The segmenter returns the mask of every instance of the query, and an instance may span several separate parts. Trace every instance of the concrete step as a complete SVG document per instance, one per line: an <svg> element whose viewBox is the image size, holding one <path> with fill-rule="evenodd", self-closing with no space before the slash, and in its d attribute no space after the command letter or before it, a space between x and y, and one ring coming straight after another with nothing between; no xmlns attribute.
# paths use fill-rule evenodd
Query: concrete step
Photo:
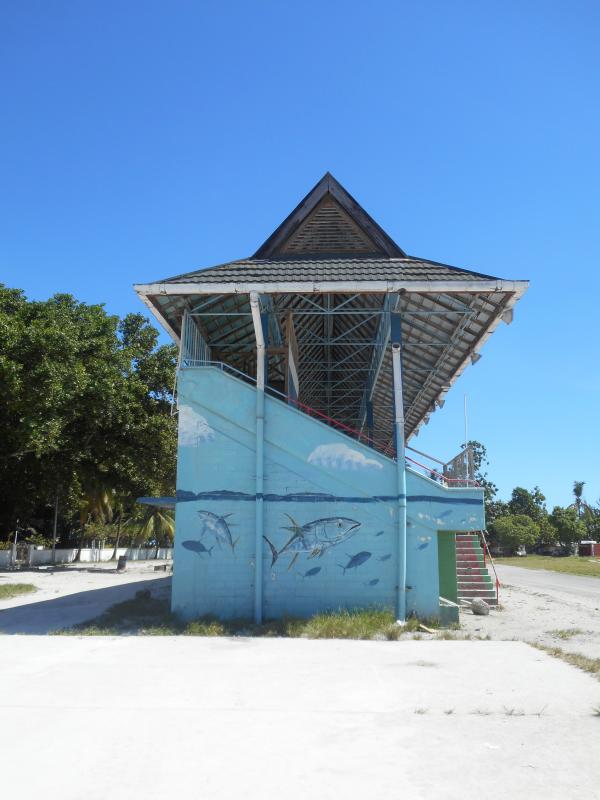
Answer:
<svg viewBox="0 0 600 800"><path fill-rule="evenodd" d="M492 594L486 595L480 593L475 595L461 596L460 593L457 597L458 600L468 601L476 599L481 599L485 601L488 605L492 606L496 606L498 603L496 596Z"/></svg>
<svg viewBox="0 0 600 800"><path fill-rule="evenodd" d="M462 589L457 592L458 596L471 596L469 597L481 596L485 598L487 595L491 595L495 596L495 588L491 587L484 588L478 587L473 587L471 588Z"/></svg>
<svg viewBox="0 0 600 800"><path fill-rule="evenodd" d="M493 585L491 581L482 579L483 580L478 581L458 582L458 589L459 593L464 590L477 589L494 589Z"/></svg>
<svg viewBox="0 0 600 800"><path fill-rule="evenodd" d="M471 570L467 571L457 572L457 580L465 580L476 579L480 577L486 577L492 579L487 572L483 570Z"/></svg>
<svg viewBox="0 0 600 800"><path fill-rule="evenodd" d="M493 597L480 597L480 599L483 599L490 607L494 607L498 605L498 602L495 596ZM468 601L475 598L467 598L469 597L462 598L458 595L459 605L461 600ZM460 607L463 608L463 606Z"/></svg>

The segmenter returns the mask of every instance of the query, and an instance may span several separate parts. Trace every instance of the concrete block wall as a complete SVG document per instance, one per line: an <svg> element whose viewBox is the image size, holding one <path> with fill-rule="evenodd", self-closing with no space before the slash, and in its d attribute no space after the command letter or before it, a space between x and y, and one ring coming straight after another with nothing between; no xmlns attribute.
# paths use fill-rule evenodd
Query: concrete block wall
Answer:
<svg viewBox="0 0 600 800"><path fill-rule="evenodd" d="M114 548L82 548L80 563L94 563L100 561L105 562L111 559ZM30 545L27 566L45 566L53 563L52 550L47 548L37 548ZM156 555L156 548L118 548L117 556L125 555L128 560L135 561L155 559ZM77 548L57 548L55 554L56 564L66 564L74 562L77 552ZM13 557L12 550L0 550L0 569L12 567L13 563ZM159 548L158 559L167 560L172 559L172 548Z"/></svg>
<svg viewBox="0 0 600 800"><path fill-rule="evenodd" d="M371 606L394 608L398 551L398 512L395 462L267 395L265 402L264 490L263 591L265 618L287 615L305 616L322 610ZM254 610L256 461L255 420L256 397L254 387L213 368L182 369L178 386L180 414L173 594L173 610L186 618L212 613L222 618L251 618ZM450 490L411 471L407 476L408 512L407 551L407 609L421 616L437 616L439 609L437 530L469 530L482 524L483 503L480 490Z"/></svg>

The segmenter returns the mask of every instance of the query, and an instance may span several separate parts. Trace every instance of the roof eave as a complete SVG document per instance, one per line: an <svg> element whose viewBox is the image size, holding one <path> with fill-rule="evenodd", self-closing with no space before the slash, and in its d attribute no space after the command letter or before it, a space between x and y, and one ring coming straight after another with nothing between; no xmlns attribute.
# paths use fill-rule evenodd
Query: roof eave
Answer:
<svg viewBox="0 0 600 800"><path fill-rule="evenodd" d="M489 324L485 331L477 341L467 351L463 360L453 373L445 388L436 395L433 401L434 407L442 401L460 377L468 365L472 363L472 354L479 353L487 341L497 328L508 311L512 310L521 297L525 294L529 285L529 281L508 281L503 283L517 284L521 284L520 289L517 289L510 294L506 302L491 319ZM408 434L407 442L414 436L418 434L421 427L425 424L426 412L417 423L412 431Z"/></svg>
<svg viewBox="0 0 600 800"><path fill-rule="evenodd" d="M414 292L430 294L452 293L501 292L518 294L517 300L527 291L529 280L478 279L467 280L443 280L405 281L401 280L349 281L279 281L251 282L163 283L137 284L133 287L140 297L152 295L199 295L222 294L248 294L253 291L265 294L296 293L383 293Z"/></svg>

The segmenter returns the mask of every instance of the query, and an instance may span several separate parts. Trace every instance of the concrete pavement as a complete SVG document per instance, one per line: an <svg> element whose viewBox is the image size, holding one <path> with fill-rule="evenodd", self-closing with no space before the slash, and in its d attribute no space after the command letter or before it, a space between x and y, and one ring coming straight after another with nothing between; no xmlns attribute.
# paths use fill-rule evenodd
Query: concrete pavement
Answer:
<svg viewBox="0 0 600 800"><path fill-rule="evenodd" d="M0 638L0 753L2 784L8 796L50 800L221 799L322 798L440 800L600 798L600 771L593 747L600 729L593 707L600 706L600 685L591 677L522 643L467 641L358 642L237 638L147 637L13 637Z"/></svg>

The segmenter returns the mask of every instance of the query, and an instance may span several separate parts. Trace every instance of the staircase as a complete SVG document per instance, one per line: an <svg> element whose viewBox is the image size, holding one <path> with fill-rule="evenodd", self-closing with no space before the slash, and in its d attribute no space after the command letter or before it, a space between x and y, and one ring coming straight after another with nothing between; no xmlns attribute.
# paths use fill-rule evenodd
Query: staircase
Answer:
<svg viewBox="0 0 600 800"><path fill-rule="evenodd" d="M497 594L492 578L485 563L484 554L478 533L456 533L456 542L457 595L459 601L464 600L469 601L475 598L483 599L490 605L497 605Z"/></svg>

